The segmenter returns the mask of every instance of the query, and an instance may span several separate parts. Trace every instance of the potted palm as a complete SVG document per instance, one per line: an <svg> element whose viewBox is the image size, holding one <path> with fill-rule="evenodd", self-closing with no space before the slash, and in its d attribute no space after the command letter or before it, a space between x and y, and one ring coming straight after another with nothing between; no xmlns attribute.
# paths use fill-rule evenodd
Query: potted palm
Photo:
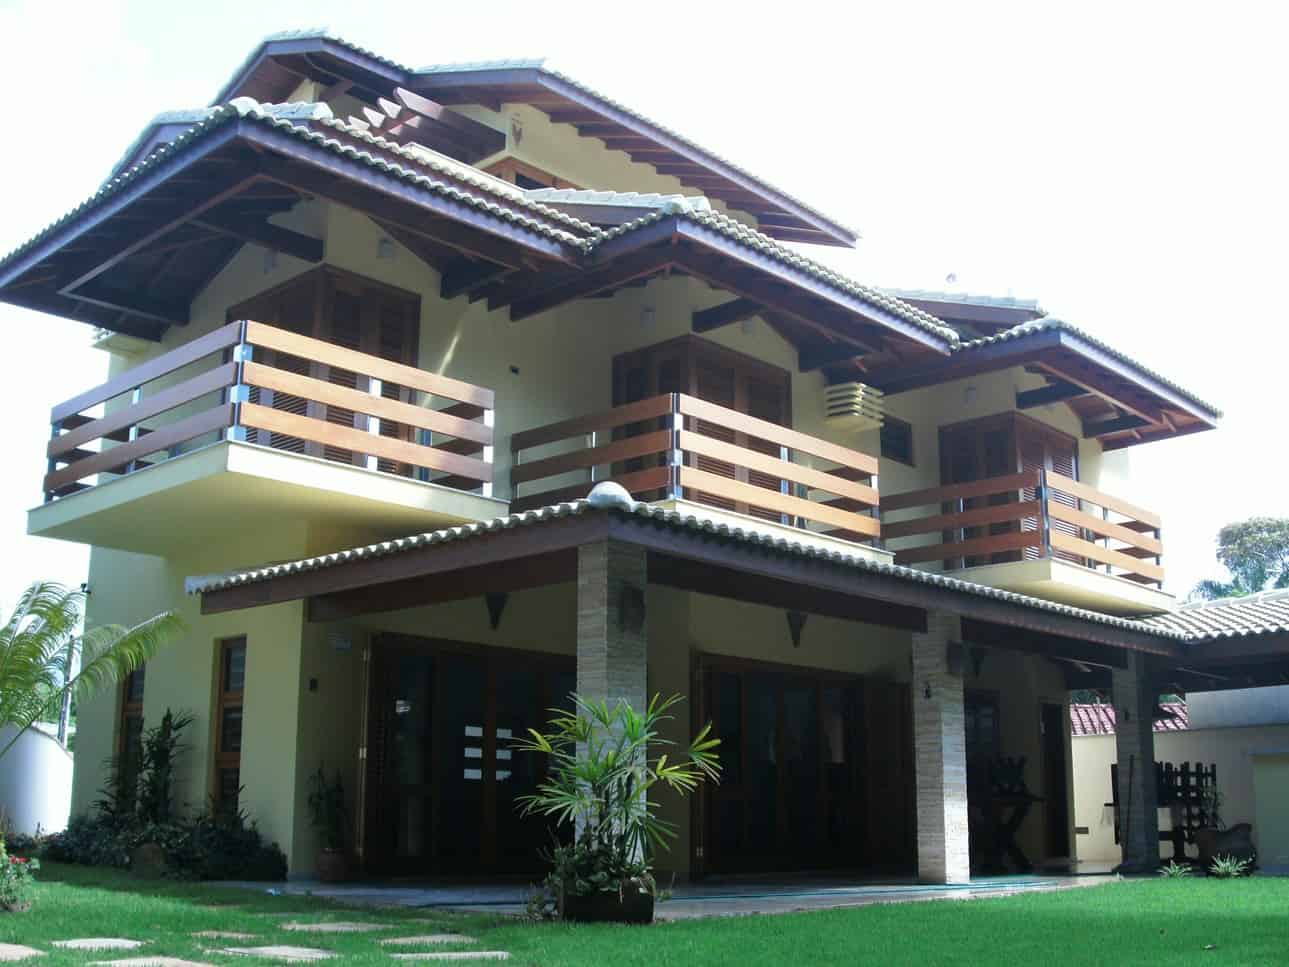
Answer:
<svg viewBox="0 0 1289 967"><path fill-rule="evenodd" d="M622 700L612 707L605 701L593 702L573 695L573 711L554 710L546 732L530 730L527 738L516 740L517 749L546 756L548 761L547 777L532 795L520 797L519 806L524 815L542 814L573 834L570 840L556 843L550 855L552 867L545 884L561 919L584 922L650 923L658 890L652 873L654 854L676 837L675 826L659 818L651 794L658 785L686 795L704 780L719 781L720 767L716 752L720 740L710 737L711 724L704 726L675 760L661 749L676 744L660 736L659 726L672 718L668 711L684 699L677 694L665 700L656 695L642 713Z"/></svg>
<svg viewBox="0 0 1289 967"><path fill-rule="evenodd" d="M349 867L346 849L348 825L348 812L345 802L343 783L338 771L333 780L329 780L321 766L311 778L311 789L308 802L312 824L319 834L320 841L315 863L315 872L318 879L324 882L341 882L348 878Z"/></svg>

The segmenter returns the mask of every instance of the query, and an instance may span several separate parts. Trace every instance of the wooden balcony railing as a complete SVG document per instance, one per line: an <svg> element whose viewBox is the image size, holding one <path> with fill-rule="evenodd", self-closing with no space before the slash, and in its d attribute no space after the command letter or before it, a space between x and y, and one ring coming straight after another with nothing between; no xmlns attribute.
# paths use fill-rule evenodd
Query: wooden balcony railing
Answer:
<svg viewBox="0 0 1289 967"><path fill-rule="evenodd" d="M217 329L53 408L44 491L48 502L92 487L87 477L125 475L222 439L245 441L491 495L494 393L490 390L253 321L237 321Z"/></svg>
<svg viewBox="0 0 1289 967"><path fill-rule="evenodd" d="M683 394L664 394L598 413L516 433L512 438L512 510L518 511L585 496L593 482L611 478L641 500L690 499L793 526L806 526L851 540L876 540L880 535L876 481L878 462L874 457ZM812 465L797 462L796 457L809 457Z"/></svg>
<svg viewBox="0 0 1289 967"><path fill-rule="evenodd" d="M896 564L940 561L948 569L1009 561L1055 557L1120 575L1140 583L1159 585L1163 582L1161 527L1159 516L1049 469L1025 472L883 497L883 511L888 512L934 506L935 513L897 521L885 520L882 530L886 541L936 535L940 540L895 550Z"/></svg>

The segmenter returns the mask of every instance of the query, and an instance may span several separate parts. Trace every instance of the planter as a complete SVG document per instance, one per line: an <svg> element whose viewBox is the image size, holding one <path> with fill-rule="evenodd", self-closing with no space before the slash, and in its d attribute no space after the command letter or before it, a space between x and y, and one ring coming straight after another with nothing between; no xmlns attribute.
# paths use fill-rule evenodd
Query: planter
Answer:
<svg viewBox="0 0 1289 967"><path fill-rule="evenodd" d="M1193 830L1193 841L1197 848L1198 854L1198 862L1203 870L1207 871L1216 855L1216 849L1217 839L1220 832L1216 827L1204 827Z"/></svg>
<svg viewBox="0 0 1289 967"><path fill-rule="evenodd" d="M560 918L571 922L598 923L648 924L653 922L655 896L637 883L631 882L623 885L621 892L597 892L585 895L576 895L566 889L560 892Z"/></svg>
<svg viewBox="0 0 1289 967"><path fill-rule="evenodd" d="M318 880L329 883L342 882L349 878L349 863L344 850L323 848L318 851L315 863L315 874Z"/></svg>

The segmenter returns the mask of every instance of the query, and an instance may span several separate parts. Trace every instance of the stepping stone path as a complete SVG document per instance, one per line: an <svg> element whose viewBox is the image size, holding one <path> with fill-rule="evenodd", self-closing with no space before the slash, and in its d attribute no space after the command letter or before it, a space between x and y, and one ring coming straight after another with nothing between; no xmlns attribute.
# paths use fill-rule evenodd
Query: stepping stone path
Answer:
<svg viewBox="0 0 1289 967"><path fill-rule="evenodd" d="M96 961L90 961L90 967L101 967L101 965L124 965L124 967L215 967L212 964L165 956L146 956L142 957Z"/></svg>
<svg viewBox="0 0 1289 967"><path fill-rule="evenodd" d="M457 952L434 952L400 953L391 955L392 959L422 961L460 961L483 960L507 960L511 955L504 951L459 951Z"/></svg>
<svg viewBox="0 0 1289 967"><path fill-rule="evenodd" d="M409 946L418 945L447 944L451 943L468 944L477 942L475 938L463 935L446 933L442 934L435 934L392 938L380 940L380 944L389 945Z"/></svg>
<svg viewBox="0 0 1289 967"><path fill-rule="evenodd" d="M17 944L5 943L0 943L0 961L19 961L31 958L45 956L44 952L35 948Z"/></svg>
<svg viewBox="0 0 1289 967"><path fill-rule="evenodd" d="M223 948L219 953L256 957L287 962L301 962L325 960L337 956L332 952L321 949L286 945L273 945L269 946L233 948Z"/></svg>
<svg viewBox="0 0 1289 967"><path fill-rule="evenodd" d="M365 922L331 921L322 922L292 922L283 925L282 929L290 931L316 933L356 933L376 931L391 928L388 924Z"/></svg>
<svg viewBox="0 0 1289 967"><path fill-rule="evenodd" d="M117 950L133 950L142 946L145 942L123 938L83 938L51 942L54 946L66 949L92 951Z"/></svg>
<svg viewBox="0 0 1289 967"><path fill-rule="evenodd" d="M235 931L213 930L202 930L192 934L195 938L210 939L245 940L256 938L257 934Z"/></svg>

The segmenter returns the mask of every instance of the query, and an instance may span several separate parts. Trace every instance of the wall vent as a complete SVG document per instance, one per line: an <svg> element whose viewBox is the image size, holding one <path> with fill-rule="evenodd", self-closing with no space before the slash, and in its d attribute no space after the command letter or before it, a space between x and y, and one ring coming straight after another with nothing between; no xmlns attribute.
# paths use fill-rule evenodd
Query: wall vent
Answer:
<svg viewBox="0 0 1289 967"><path fill-rule="evenodd" d="M828 386L825 391L825 420L832 427L847 431L859 431L878 428L882 425L884 414L883 392L860 382L847 382Z"/></svg>

